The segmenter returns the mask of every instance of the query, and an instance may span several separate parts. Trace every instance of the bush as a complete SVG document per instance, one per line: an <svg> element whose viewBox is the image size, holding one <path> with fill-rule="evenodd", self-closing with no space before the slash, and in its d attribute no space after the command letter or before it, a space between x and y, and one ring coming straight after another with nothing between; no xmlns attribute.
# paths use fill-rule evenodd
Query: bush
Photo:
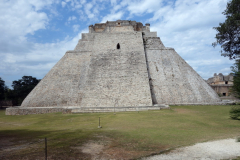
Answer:
<svg viewBox="0 0 240 160"><path fill-rule="evenodd" d="M237 120L240 120L240 106L238 105L233 107L232 107L230 111L230 118Z"/></svg>
<svg viewBox="0 0 240 160"><path fill-rule="evenodd" d="M237 142L240 142L240 137L238 137L237 140Z"/></svg>

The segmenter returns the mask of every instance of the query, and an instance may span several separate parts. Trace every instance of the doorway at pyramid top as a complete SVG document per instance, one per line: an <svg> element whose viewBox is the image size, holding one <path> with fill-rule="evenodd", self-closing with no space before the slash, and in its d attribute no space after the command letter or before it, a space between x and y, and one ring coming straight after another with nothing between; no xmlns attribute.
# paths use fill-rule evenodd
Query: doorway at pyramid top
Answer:
<svg viewBox="0 0 240 160"><path fill-rule="evenodd" d="M120 44L118 42L117 47L117 49L120 49Z"/></svg>

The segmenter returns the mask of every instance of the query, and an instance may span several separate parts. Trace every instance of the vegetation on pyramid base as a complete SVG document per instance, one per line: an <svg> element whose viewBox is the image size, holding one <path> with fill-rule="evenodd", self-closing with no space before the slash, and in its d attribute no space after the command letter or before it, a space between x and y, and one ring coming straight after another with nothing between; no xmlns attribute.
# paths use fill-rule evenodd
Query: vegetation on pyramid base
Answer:
<svg viewBox="0 0 240 160"><path fill-rule="evenodd" d="M233 64L235 65L231 67L232 70L234 74L233 79L233 84L234 82L232 89L232 91L235 97L240 98L240 59L236 60L236 63Z"/></svg>
<svg viewBox="0 0 240 160"><path fill-rule="evenodd" d="M232 107L230 111L230 118L237 120L240 120L240 105L238 105L233 107Z"/></svg>

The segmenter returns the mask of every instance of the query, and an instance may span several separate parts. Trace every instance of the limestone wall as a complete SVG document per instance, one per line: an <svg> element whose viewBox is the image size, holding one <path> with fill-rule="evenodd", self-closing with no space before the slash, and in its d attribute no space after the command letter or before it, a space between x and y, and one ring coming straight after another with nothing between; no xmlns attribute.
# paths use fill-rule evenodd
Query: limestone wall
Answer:
<svg viewBox="0 0 240 160"><path fill-rule="evenodd" d="M143 44L142 33L140 32L119 32L117 33L95 33L83 34L83 37L76 46L74 51L68 51L64 56L50 71L33 90L23 102L21 106L24 107L35 107L58 106L98 107L139 106L151 106L152 104L150 89ZM120 49L117 49L117 44L120 44Z"/></svg>
<svg viewBox="0 0 240 160"><path fill-rule="evenodd" d="M152 106L153 104L214 104L220 100L215 92L206 83L173 49L165 47L156 32L149 32L150 23L145 26L138 22L132 21L120 21L122 20L93 25L89 26L89 33L84 33L73 51L67 51L60 61L56 64L26 98L21 105L21 110L25 107L52 107L58 108L71 106L79 108L122 107ZM42 113L44 109L40 110L36 110L36 112ZM35 111L31 109L29 113ZM51 110L54 112L59 110Z"/></svg>
<svg viewBox="0 0 240 160"><path fill-rule="evenodd" d="M88 67L91 59L90 52L74 53L67 52L64 56L50 71L40 82L26 98L23 102L21 106L24 107L33 107L56 106L77 106L81 98L81 96L84 91L85 83L87 76Z"/></svg>
<svg viewBox="0 0 240 160"><path fill-rule="evenodd" d="M150 80L153 102L155 104L181 104L192 103L190 104L199 103L214 103L220 101L219 97L205 81L176 53L174 49L168 48L156 48L155 45L150 45L146 44L147 48L146 49L147 59L149 68Z"/></svg>
<svg viewBox="0 0 240 160"><path fill-rule="evenodd" d="M86 83L86 88L85 93L85 97L82 99L81 106L94 107L98 107L137 106L148 106L152 105L151 97L145 58L144 52L143 43L141 32L120 32L116 33L95 34L94 44L92 47L93 52L88 72L88 80ZM118 42L120 45L120 49L117 49Z"/></svg>

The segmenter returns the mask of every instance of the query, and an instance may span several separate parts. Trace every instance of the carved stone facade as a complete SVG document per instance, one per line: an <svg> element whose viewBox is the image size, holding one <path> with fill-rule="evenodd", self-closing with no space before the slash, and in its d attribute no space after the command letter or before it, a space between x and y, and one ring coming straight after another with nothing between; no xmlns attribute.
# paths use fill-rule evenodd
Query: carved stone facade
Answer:
<svg viewBox="0 0 240 160"><path fill-rule="evenodd" d="M233 85L233 76L232 74L226 75L225 76L221 73L218 74L218 76L215 72L214 76L208 79L207 82L215 91L219 96L230 96L231 94L230 90Z"/></svg>
<svg viewBox="0 0 240 160"><path fill-rule="evenodd" d="M143 25L142 23L134 21L119 20L117 21L110 21L89 26L89 33L83 33L82 37L79 41L74 50L66 52L62 59L58 62L24 100L20 108L37 107L57 107L55 108L64 107L83 109L84 108L110 108L133 107L147 108L145 106L154 106L162 104L215 104L220 101L219 97L205 81L176 53L174 49L165 47L156 32L150 32L150 24ZM12 114L8 110L6 114Z"/></svg>

